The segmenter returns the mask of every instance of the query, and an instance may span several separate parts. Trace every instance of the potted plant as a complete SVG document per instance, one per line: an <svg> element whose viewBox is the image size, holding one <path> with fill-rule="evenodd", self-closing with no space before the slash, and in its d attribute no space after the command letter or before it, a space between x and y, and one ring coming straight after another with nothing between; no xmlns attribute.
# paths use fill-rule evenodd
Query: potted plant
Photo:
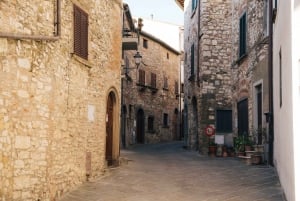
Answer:
<svg viewBox="0 0 300 201"><path fill-rule="evenodd" d="M244 136L237 136L239 137L235 137L234 140L234 149L237 157L238 156L244 156L245 152L244 154L245 149L244 144Z"/></svg>
<svg viewBox="0 0 300 201"><path fill-rule="evenodd" d="M209 155L212 156L216 156L217 144L213 141L215 140L210 139L209 142L209 146L208 147L209 151Z"/></svg>

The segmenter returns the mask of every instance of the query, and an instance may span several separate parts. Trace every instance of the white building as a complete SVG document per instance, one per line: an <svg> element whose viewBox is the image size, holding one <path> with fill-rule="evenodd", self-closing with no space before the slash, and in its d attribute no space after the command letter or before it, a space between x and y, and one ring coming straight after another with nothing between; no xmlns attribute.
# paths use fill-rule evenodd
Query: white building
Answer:
<svg viewBox="0 0 300 201"><path fill-rule="evenodd" d="M275 0L273 5L277 11L274 21L273 55L273 59L274 109L274 165L276 166L281 183L288 201L295 201L300 200L300 188L299 183L300 179L299 175L300 159L300 146L296 143L300 142L300 103L300 36L300 0L291 0L279 1Z"/></svg>

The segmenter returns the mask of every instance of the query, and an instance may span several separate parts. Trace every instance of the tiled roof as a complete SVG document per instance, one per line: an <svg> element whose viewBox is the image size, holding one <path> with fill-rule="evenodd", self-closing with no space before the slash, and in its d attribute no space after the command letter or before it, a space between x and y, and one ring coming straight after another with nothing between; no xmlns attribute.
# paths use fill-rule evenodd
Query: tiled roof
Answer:
<svg viewBox="0 0 300 201"><path fill-rule="evenodd" d="M184 7L184 0L175 0L178 5L181 6L182 10Z"/></svg>

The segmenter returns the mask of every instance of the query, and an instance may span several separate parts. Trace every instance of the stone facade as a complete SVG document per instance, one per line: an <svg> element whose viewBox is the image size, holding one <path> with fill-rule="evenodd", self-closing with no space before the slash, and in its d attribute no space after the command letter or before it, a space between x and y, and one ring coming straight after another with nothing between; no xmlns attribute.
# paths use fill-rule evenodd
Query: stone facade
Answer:
<svg viewBox="0 0 300 201"><path fill-rule="evenodd" d="M233 86L233 107L234 115L233 115L235 124L234 129L236 135L242 135L246 133L249 135L255 134L252 132L258 128L267 128L267 123L264 114L269 111L268 68L268 1L243 0L245 1L233 1L233 20L232 24L233 48L233 72L232 76ZM244 14L246 17L246 51L245 55L240 56L240 30L240 20ZM238 116L238 110L242 111L244 110L238 106L243 102L247 102L246 106L248 110L248 122L242 122L246 120ZM266 142L266 138L261 140L262 136L261 135L260 139L256 139L259 144Z"/></svg>
<svg viewBox="0 0 300 201"><path fill-rule="evenodd" d="M47 200L56 200L63 194L86 180L102 174L107 165L107 153L105 148L107 144L111 142L112 149L110 154L113 160L118 160L119 152L120 71L121 61L121 25L122 5L120 0L89 1L83 0L46 1L35 0L31 1L0 1L0 21L1 25L0 38L0 171L0 200L6 201ZM84 59L74 54L73 21L74 3L88 14L88 59ZM106 140L106 124L112 120L107 117L107 102L109 94L112 98L113 112L113 131L112 142Z"/></svg>
<svg viewBox="0 0 300 201"><path fill-rule="evenodd" d="M142 57L142 62L137 68L134 61L135 50L124 51L124 58L125 67L129 69L125 73L122 82L122 103L122 109L123 113L122 118L122 138L123 146L127 146L138 143L155 143L179 139L179 128L180 110L179 105L180 101L179 96L179 87L180 79L179 75L180 63L180 53L173 49L161 40L143 31L140 34L138 50ZM145 71L145 83L140 82L140 70ZM153 86L153 79L157 82ZM154 77L150 74L155 74Z"/></svg>
<svg viewBox="0 0 300 201"><path fill-rule="evenodd" d="M231 1L227 0L223 1L213 0L211 1L185 1L184 7L185 11L185 52L186 56L185 61L185 119L186 123L185 129L186 143L189 148L198 150L202 153L207 154L208 139L204 132L206 126L213 126L218 132L217 123L217 110L232 110L231 73L231 60L232 56L231 41ZM220 132L216 134L224 134Z"/></svg>

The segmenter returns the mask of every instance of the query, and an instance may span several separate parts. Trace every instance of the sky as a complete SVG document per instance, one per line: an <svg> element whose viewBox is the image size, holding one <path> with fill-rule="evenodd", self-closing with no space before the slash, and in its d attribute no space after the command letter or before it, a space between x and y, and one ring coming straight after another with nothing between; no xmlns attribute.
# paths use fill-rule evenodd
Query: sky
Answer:
<svg viewBox="0 0 300 201"><path fill-rule="evenodd" d="M178 25L183 25L184 18L183 15L183 10L181 10L174 0L123 0L123 2L128 4L131 12L132 17L140 17L144 18L151 19L151 15L153 15L153 20L171 23Z"/></svg>

